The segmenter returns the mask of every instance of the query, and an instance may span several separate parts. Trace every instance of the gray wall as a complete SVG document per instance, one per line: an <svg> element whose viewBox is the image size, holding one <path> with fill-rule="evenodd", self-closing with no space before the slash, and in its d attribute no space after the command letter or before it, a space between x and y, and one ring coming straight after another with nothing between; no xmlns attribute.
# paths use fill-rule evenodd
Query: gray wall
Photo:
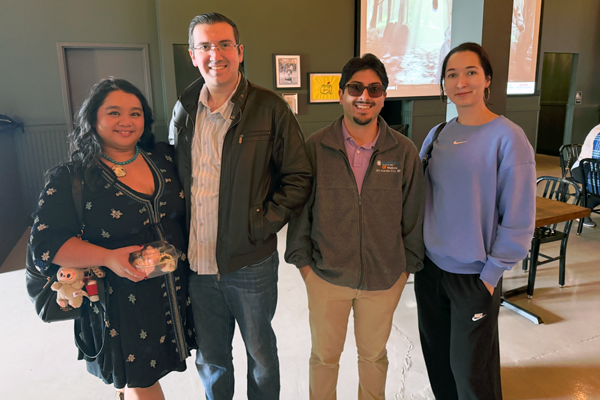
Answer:
<svg viewBox="0 0 600 400"><path fill-rule="evenodd" d="M600 99L600 82L598 71L600 63L600 0L572 0L567 2L563 0L544 0L543 7L542 35L539 66L542 62L544 52L550 52L579 53L576 81L576 90L583 91L583 104L575 105L571 143L582 143L589 130L599 123ZM538 74L538 87L541 87L541 70ZM537 135L544 135L542 131Z"/></svg>
<svg viewBox="0 0 600 400"><path fill-rule="evenodd" d="M28 126L37 125L65 125L57 49L57 42L118 43L148 43L150 47L150 59L153 67L159 64L158 39L154 2L149 0L105 0L101 1L85 0L64 0L53 2L41 0L3 0L0 16L0 35L2 39L0 63L0 112L18 118ZM162 98L161 74L157 67L151 70L155 98ZM155 105L158 121L164 121L163 104Z"/></svg>
<svg viewBox="0 0 600 400"><path fill-rule="evenodd" d="M192 2L185 0L156 0L162 57L165 81L165 98L164 102L169 112L176 101L176 89L173 59L173 43L187 43L188 39L187 29L190 21L194 16L205 12L216 11L228 16L236 23L240 32L240 41L245 45L245 61L248 77L253 83L274 90L272 54L289 54L301 56L302 89L275 90L279 93L292 92L299 92L299 113L297 117L306 135L310 134L329 123L341 113L341 107L337 104L307 104L306 72L341 72L342 67L354 54L354 0L300 1L262 0L258 2L252 2L217 0L205 0L201 2Z"/></svg>

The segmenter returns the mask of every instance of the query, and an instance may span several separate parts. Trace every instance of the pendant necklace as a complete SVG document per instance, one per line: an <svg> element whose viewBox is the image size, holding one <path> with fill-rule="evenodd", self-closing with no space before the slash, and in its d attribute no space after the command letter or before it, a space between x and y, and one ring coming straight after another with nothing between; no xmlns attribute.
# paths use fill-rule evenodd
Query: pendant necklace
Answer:
<svg viewBox="0 0 600 400"><path fill-rule="evenodd" d="M128 164L134 161L135 161L138 156L139 152L139 149L137 145L135 147L135 153L133 157L127 161L119 162L109 157L102 153L102 157L111 162L115 165L111 166L111 168L117 177L124 177L127 175L127 171L125 170L124 165Z"/></svg>

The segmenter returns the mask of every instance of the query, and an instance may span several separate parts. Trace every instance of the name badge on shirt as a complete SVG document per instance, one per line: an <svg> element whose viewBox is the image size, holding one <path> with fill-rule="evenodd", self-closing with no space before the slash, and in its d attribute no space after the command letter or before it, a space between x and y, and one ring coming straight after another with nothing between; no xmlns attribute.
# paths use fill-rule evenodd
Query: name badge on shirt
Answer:
<svg viewBox="0 0 600 400"><path fill-rule="evenodd" d="M398 165L399 164L398 162L384 161L378 160L376 163L376 172L387 173L397 173L401 171Z"/></svg>

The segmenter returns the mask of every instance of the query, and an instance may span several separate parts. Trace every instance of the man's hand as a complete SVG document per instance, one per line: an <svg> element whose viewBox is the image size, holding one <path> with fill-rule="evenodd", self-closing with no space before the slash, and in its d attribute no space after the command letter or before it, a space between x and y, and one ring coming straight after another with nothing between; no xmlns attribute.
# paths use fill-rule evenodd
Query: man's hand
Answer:
<svg viewBox="0 0 600 400"><path fill-rule="evenodd" d="M484 281L482 281L490 293L491 296L493 296L495 289L495 287L489 284Z"/></svg>
<svg viewBox="0 0 600 400"><path fill-rule="evenodd" d="M304 281L305 281L307 277L311 271L311 269L309 265L306 265L306 266L299 268L300 273Z"/></svg>

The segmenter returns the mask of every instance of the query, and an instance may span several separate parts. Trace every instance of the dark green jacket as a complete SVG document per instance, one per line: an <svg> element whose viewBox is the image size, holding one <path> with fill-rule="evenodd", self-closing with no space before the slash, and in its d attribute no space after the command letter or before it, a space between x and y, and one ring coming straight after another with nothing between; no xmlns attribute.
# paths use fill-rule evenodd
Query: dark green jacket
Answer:
<svg viewBox="0 0 600 400"><path fill-rule="evenodd" d="M359 195L355 179L347 156L342 133L342 117L329 126L313 134L307 141L306 146L314 171L313 191L300 216L290 221L285 259L298 267L309 265L318 276L332 284L365 290L385 290L390 288L405 270L413 273L423 268L424 250L422 232L424 204L424 181L421 161L417 150L412 141L393 130L379 117L380 133Z"/></svg>
<svg viewBox="0 0 600 400"><path fill-rule="evenodd" d="M275 93L252 84L242 75L238 88L232 98L234 106L231 116L232 122L225 136L223 145L219 194L218 226L216 256L220 274L230 273L266 257L276 250L277 244L276 234L288 221L293 212L298 213L309 196L312 182L312 169L306 153L303 135L296 119L286 102ZM190 198L192 163L191 152L199 95L204 83L203 78L199 78L186 89L174 107L169 135L174 141L178 171L185 194L188 216L188 231L191 212Z"/></svg>

